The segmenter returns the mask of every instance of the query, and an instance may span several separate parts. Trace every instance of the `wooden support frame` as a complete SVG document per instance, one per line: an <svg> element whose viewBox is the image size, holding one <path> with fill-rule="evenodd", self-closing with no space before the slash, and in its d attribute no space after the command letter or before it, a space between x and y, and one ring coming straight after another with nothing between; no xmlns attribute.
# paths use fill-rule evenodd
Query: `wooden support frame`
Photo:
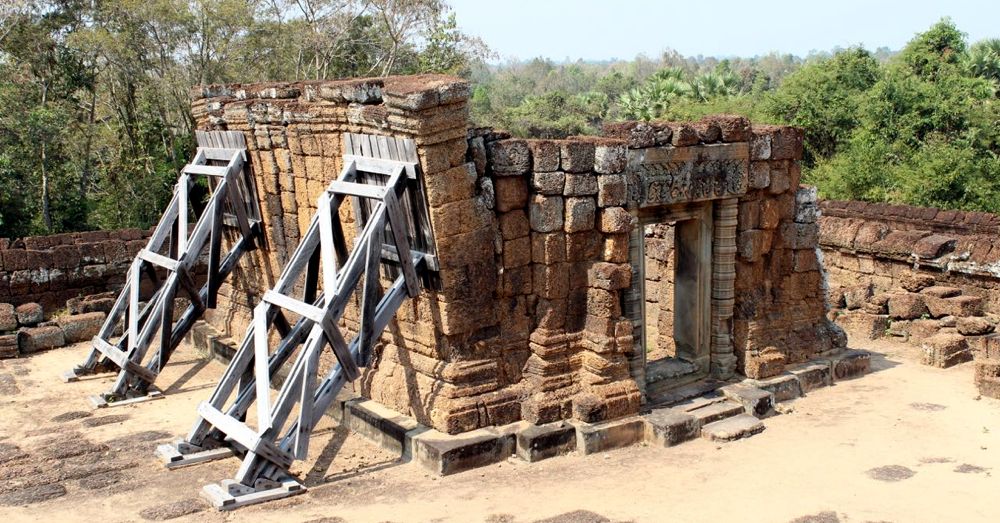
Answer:
<svg viewBox="0 0 1000 523"><path fill-rule="evenodd" d="M118 375L110 391L90 399L95 406L115 406L153 397L146 395L175 348L206 309L215 307L219 285L232 271L244 253L255 249L262 233L254 185L246 158L243 133L222 131L200 132L196 135L198 147L192 162L182 169L173 197L145 247L139 251L130 268L125 285L106 320L93 342L93 349L82 364L64 374L64 381L76 381L80 376L118 368ZM198 175L210 177L208 183L211 193L208 203L193 227L189 229L189 191ZM208 261L207 281L200 289L196 286L193 273L207 249ZM139 301L143 275L149 277L155 290L143 307ZM174 302L180 290L190 299L190 303L175 322ZM223 250L222 237L226 228L234 230L228 251ZM123 333L116 342L111 341L119 327ZM232 226L225 225L227 212L232 216ZM157 267L168 275L161 280L156 271Z"/></svg>
<svg viewBox="0 0 1000 523"><path fill-rule="evenodd" d="M273 288L266 292L253 314L253 320L243 340L211 397L198 408L199 417L186 439L157 451L171 469L229 454L216 450L225 447L244 456L234 479L206 487L203 494L221 509L292 495L285 490L289 477L289 458L306 459L313 430L344 384L357 378L368 363L373 346L405 299L420 294L422 277L426 277L428 253L413 249L411 238L424 232L405 211L401 201L407 198L410 176L418 177L418 163L359 155L346 155L343 170L318 199L316 214ZM348 250L339 213L340 205L353 198L356 210L367 203L353 250ZM362 294L360 328L348 344L338 325L354 293ZM384 292L379 283L386 243L392 248L400 272ZM412 141L373 137L365 143L381 143L387 149L416 151ZM324 376L319 375L319 356L328 345L338 363ZM288 370L278 394L272 399L272 387L279 367ZM300 317L294 326L281 325L285 310ZM275 328L281 339L272 352L268 334ZM371 174L383 175L381 179L369 178ZM352 141L345 135L349 151ZM252 412L256 422L247 421Z"/></svg>

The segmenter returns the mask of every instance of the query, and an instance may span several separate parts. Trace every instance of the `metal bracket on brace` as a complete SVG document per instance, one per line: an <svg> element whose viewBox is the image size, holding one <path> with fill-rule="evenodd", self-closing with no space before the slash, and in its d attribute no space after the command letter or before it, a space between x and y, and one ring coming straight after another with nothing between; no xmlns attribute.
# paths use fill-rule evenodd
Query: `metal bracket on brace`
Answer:
<svg viewBox="0 0 1000 523"><path fill-rule="evenodd" d="M208 449L195 446L181 439L172 444L160 444L155 451L156 456L161 459L166 468L173 469L226 458L235 455L234 449L226 446Z"/></svg>
<svg viewBox="0 0 1000 523"><path fill-rule="evenodd" d="M249 487L230 479L224 480L219 484L209 484L202 489L201 496L219 510L233 510L245 506L289 497L305 493L307 489L302 484L290 477L286 476L279 481L257 480L254 487Z"/></svg>
<svg viewBox="0 0 1000 523"><path fill-rule="evenodd" d="M73 369L66 371L61 375L61 379L62 379L64 383L70 383L79 381L81 376L86 374L78 374L76 369Z"/></svg>
<svg viewBox="0 0 1000 523"><path fill-rule="evenodd" d="M146 396L139 396L116 401L109 401L105 395L91 395L88 398L93 408L97 409L104 408L117 407L155 400L163 399L164 395L161 391L150 385L150 389Z"/></svg>

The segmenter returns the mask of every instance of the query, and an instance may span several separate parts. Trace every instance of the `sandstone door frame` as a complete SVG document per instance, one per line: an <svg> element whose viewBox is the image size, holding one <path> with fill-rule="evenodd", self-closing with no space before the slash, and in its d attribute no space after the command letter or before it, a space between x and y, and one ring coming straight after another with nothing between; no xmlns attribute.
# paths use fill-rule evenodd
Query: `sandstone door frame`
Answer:
<svg viewBox="0 0 1000 523"><path fill-rule="evenodd" d="M637 224L630 236L630 256L633 262L633 287L638 287L637 311L633 310L629 315L633 322L633 334L637 341L636 357L638 365L633 365L633 374L644 393L647 384L648 352L646 325L646 289L645 274L646 248L644 238L646 225L676 222L674 255L677 262L674 268L674 294L675 298L674 317L675 332L682 334L677 338L678 358L697 364L697 372L679 378L678 385L701 379L708 375L711 358L711 319L713 208L711 200L642 209L637 214ZM690 353L681 355L682 350Z"/></svg>
<svg viewBox="0 0 1000 523"><path fill-rule="evenodd" d="M632 266L632 284L623 294L623 314L633 322L634 349L629 357L630 372L647 401L644 325L644 233L645 217L690 207L707 208L711 214L710 233L701 237L709 240L708 255L702 261L710 264L708 329L699 321L700 333L708 338L709 352L708 374L702 377L726 381L734 376L737 359L734 352L732 319L735 298L736 236L739 197L747 192L749 169L749 146L745 141L721 144L683 147L659 147L630 150L627 179L629 208L636 220L629 238L629 261ZM683 385L689 381L678 381L677 386Z"/></svg>

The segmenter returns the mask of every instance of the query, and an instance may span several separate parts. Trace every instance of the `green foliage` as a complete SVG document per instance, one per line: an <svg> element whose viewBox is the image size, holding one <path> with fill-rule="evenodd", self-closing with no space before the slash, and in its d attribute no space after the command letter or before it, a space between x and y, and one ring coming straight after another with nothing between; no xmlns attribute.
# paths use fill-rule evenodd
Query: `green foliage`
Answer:
<svg viewBox="0 0 1000 523"><path fill-rule="evenodd" d="M101 0L33 0L0 4L0 118L0 236L11 237L95 228L148 227L157 220L168 200L178 172L193 149L194 122L190 112L189 89L195 84L315 79L427 72L470 74L472 64L490 54L484 43L461 32L453 15L443 0Z"/></svg>
<svg viewBox="0 0 1000 523"><path fill-rule="evenodd" d="M805 160L807 166L812 166L820 159L829 158L844 145L859 122L858 108L867 90L872 87L882 74L878 63L868 51L857 48L842 51L828 58L823 58L807 65L787 77L781 87L775 91L762 103L765 119L803 127L806 133Z"/></svg>
<svg viewBox="0 0 1000 523"><path fill-rule="evenodd" d="M596 125L607 114L608 98L604 93L590 92L573 95L568 95L560 91L556 91L537 96L529 96L520 104L503 112L504 127L517 134L545 138L557 138L580 134L594 134L597 130Z"/></svg>
<svg viewBox="0 0 1000 523"><path fill-rule="evenodd" d="M896 202L918 205L1000 212L1000 163L997 155L1000 150L1000 109L997 105L993 81L979 75L969 67L964 39L949 21L943 20L908 44L897 57L884 66L878 80L865 90L851 95L856 105L853 122L837 129L838 136L849 130L846 140L841 139L827 154L817 155L816 169L806 173L806 180L816 183L824 197ZM807 132L809 140L823 127L821 123Z"/></svg>
<svg viewBox="0 0 1000 523"><path fill-rule="evenodd" d="M995 91L1000 92L1000 39L988 39L978 42L970 48L969 52L964 64L970 74L992 81Z"/></svg>
<svg viewBox="0 0 1000 523"><path fill-rule="evenodd" d="M686 102L711 103L721 99L727 99L743 94L744 87L740 78L730 68L728 62L722 62L712 71L694 75L687 74L679 68L673 67L660 70L647 79L642 86L633 89L621 95L619 102L622 116L632 119L647 120L664 118L670 113L673 106Z"/></svg>
<svg viewBox="0 0 1000 523"><path fill-rule="evenodd" d="M902 50L897 58L897 65L901 65L909 72L922 78L934 78L942 68L957 65L962 59L966 51L965 36L949 19L945 18L938 22L927 31L918 35Z"/></svg>

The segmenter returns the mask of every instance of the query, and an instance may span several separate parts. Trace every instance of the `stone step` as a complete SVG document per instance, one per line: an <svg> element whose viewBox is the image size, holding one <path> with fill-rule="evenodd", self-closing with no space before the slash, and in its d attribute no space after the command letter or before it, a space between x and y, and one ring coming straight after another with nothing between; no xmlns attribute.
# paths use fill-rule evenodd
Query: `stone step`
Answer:
<svg viewBox="0 0 1000 523"><path fill-rule="evenodd" d="M745 410L742 404L731 401L725 401L723 402L713 403L697 409L688 412L698 420L701 427L724 419L743 414Z"/></svg>
<svg viewBox="0 0 1000 523"><path fill-rule="evenodd" d="M717 395L717 390L725 384L711 379L705 379L686 385L674 388L670 388L657 396L656 401L651 402L652 407L663 406L672 406L688 400L692 400L700 396L707 395Z"/></svg>
<svg viewBox="0 0 1000 523"><path fill-rule="evenodd" d="M727 401L726 397L715 391L704 395L691 398L669 405L669 407L687 412L691 412L698 409L714 404Z"/></svg>
<svg viewBox="0 0 1000 523"><path fill-rule="evenodd" d="M763 422L759 419L748 414L742 414L706 425L702 429L702 436L712 441L732 441L752 436L761 432L765 429Z"/></svg>
<svg viewBox="0 0 1000 523"><path fill-rule="evenodd" d="M646 381L667 380L672 379L692 374L698 371L697 365L677 358L669 358L649 364L646 371Z"/></svg>

